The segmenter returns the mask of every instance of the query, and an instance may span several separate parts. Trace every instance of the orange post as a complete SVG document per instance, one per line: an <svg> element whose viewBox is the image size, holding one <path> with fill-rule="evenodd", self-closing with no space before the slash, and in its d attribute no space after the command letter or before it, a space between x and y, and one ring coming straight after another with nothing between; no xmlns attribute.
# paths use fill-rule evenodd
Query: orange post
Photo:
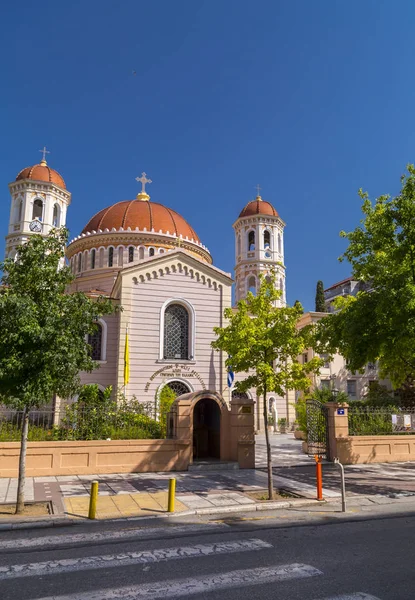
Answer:
<svg viewBox="0 0 415 600"><path fill-rule="evenodd" d="M318 501L322 501L324 500L323 495L323 491L322 470L322 466L321 457L315 455L316 466L316 470L317 492L317 499Z"/></svg>

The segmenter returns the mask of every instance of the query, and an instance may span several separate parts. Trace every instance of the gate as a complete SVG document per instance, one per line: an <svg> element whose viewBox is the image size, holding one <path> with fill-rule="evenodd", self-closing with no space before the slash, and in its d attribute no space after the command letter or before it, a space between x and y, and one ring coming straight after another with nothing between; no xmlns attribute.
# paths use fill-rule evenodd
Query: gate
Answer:
<svg viewBox="0 0 415 600"><path fill-rule="evenodd" d="M328 431L328 410L326 406L320 402L315 400L306 400L307 439L308 451L309 456L315 456L324 457L330 460L329 452Z"/></svg>

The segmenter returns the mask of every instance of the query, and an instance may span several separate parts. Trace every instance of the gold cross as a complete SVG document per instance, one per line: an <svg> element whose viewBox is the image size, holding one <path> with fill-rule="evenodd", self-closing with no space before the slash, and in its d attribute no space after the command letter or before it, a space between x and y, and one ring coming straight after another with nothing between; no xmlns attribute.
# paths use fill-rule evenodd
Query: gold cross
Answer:
<svg viewBox="0 0 415 600"><path fill-rule="evenodd" d="M182 238L178 237L176 239L176 243L179 248L180 248L183 242Z"/></svg>
<svg viewBox="0 0 415 600"><path fill-rule="evenodd" d="M152 183L152 181L151 179L147 179L146 173L144 171L141 176L136 178L136 181L141 182L142 186L142 188L141 193L146 194L145 187L146 184L148 183L148 184Z"/></svg>
<svg viewBox="0 0 415 600"><path fill-rule="evenodd" d="M260 190L262 189L258 183L255 187L256 187L257 191L257 196L260 196Z"/></svg>
<svg viewBox="0 0 415 600"><path fill-rule="evenodd" d="M44 146L42 150L40 150L38 151L43 153L42 161L45 162L46 162L46 154L50 153L50 151L47 151L46 147Z"/></svg>

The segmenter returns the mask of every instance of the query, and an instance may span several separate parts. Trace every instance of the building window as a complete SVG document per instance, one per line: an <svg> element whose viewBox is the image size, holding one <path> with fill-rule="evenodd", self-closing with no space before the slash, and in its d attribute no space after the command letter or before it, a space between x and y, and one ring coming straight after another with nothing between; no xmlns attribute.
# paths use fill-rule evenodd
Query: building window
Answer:
<svg viewBox="0 0 415 600"><path fill-rule="evenodd" d="M94 332L88 335L88 343L91 348L91 356L93 360L100 361L102 354L102 327L99 323L95 325L96 328Z"/></svg>
<svg viewBox="0 0 415 600"><path fill-rule="evenodd" d="M100 268L104 267L104 262L105 250L104 248L100 248L99 253L99 266Z"/></svg>
<svg viewBox="0 0 415 600"><path fill-rule="evenodd" d="M132 246L131 245L128 249L128 262L133 262L134 260L134 247Z"/></svg>
<svg viewBox="0 0 415 600"><path fill-rule="evenodd" d="M180 304L173 303L167 306L164 313L164 342L163 355L164 359L180 359L189 360L189 314L186 308Z"/></svg>
<svg viewBox="0 0 415 600"><path fill-rule="evenodd" d="M250 231L248 234L248 250L251 251L255 250L255 233L254 231Z"/></svg>
<svg viewBox="0 0 415 600"><path fill-rule="evenodd" d="M113 266L114 252L114 248L112 247L110 247L108 251L108 266L111 267Z"/></svg>
<svg viewBox="0 0 415 600"><path fill-rule="evenodd" d="M309 363L308 362L308 353L304 353L303 356L303 364Z"/></svg>
<svg viewBox="0 0 415 600"><path fill-rule="evenodd" d="M23 208L23 200L21 199L16 201L14 213L14 223L19 222L22 220Z"/></svg>
<svg viewBox="0 0 415 600"><path fill-rule="evenodd" d="M330 389L330 380L321 380L321 389Z"/></svg>
<svg viewBox="0 0 415 600"><path fill-rule="evenodd" d="M237 252L239 256L241 253L241 237L242 236L238 235L237 242Z"/></svg>
<svg viewBox="0 0 415 600"><path fill-rule="evenodd" d="M149 251L149 256L152 257L155 255L155 251L154 248L150 248Z"/></svg>
<svg viewBox="0 0 415 600"><path fill-rule="evenodd" d="M33 204L32 220L38 218L36 219L42 220L43 214L43 203L41 199L36 199Z"/></svg>
<svg viewBox="0 0 415 600"><path fill-rule="evenodd" d="M265 231L264 234L264 247L265 249L270 247L270 233L269 231Z"/></svg>
<svg viewBox="0 0 415 600"><path fill-rule="evenodd" d="M177 397L190 392L191 391L187 385L181 381L177 380L175 381L171 381L166 384L169 388L173 390Z"/></svg>
<svg viewBox="0 0 415 600"><path fill-rule="evenodd" d="M90 263L91 265L91 269L95 269L96 254L96 250L94 249L92 249L91 254L91 259Z"/></svg>
<svg viewBox="0 0 415 600"><path fill-rule="evenodd" d="M320 354L320 358L324 360L323 368L329 368L330 364L328 359L328 355L326 354Z"/></svg>
<svg viewBox="0 0 415 600"><path fill-rule="evenodd" d="M81 272L82 264L82 255L80 252L78 255L78 272Z"/></svg>
<svg viewBox="0 0 415 600"><path fill-rule="evenodd" d="M356 398L356 380L347 380L347 392L348 396Z"/></svg>
<svg viewBox="0 0 415 600"><path fill-rule="evenodd" d="M254 276L250 276L248 279L247 284L247 291L253 293L251 294L256 295L256 280Z"/></svg>
<svg viewBox="0 0 415 600"><path fill-rule="evenodd" d="M58 204L55 204L53 210L53 219L52 223L53 227L59 228L60 226L60 208Z"/></svg>
<svg viewBox="0 0 415 600"><path fill-rule="evenodd" d="M281 255L281 250L282 246L281 241L281 236L282 235L278 234L278 251Z"/></svg>

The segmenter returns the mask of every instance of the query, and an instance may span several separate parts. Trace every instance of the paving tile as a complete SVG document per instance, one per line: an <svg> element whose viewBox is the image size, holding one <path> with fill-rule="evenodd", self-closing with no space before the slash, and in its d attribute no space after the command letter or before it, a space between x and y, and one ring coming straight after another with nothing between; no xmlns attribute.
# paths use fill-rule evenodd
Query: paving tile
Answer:
<svg viewBox="0 0 415 600"><path fill-rule="evenodd" d="M214 493L207 495L206 499L210 501L214 506L225 506L235 504L237 504L236 501L224 494L212 494Z"/></svg>

